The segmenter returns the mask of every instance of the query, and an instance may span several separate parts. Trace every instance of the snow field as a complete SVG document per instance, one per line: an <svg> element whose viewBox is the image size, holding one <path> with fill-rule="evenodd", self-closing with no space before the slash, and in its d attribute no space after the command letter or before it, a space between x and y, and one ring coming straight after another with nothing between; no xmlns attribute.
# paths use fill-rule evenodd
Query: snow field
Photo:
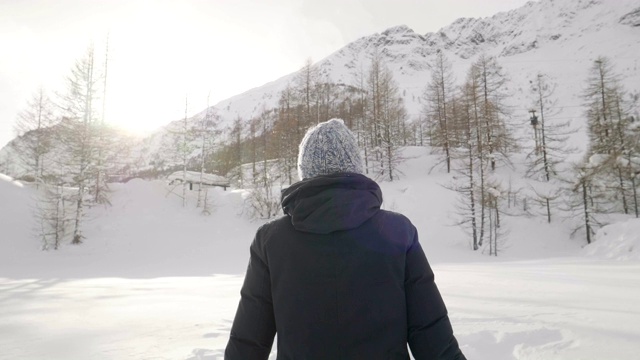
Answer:
<svg viewBox="0 0 640 360"><path fill-rule="evenodd" d="M637 321L640 316L640 280L638 276L639 264L589 261L583 259L568 258L562 259L513 262L493 264L473 264L436 266L436 279L446 301L455 331L468 359L628 359L636 357L640 328Z"/></svg>
<svg viewBox="0 0 640 360"><path fill-rule="evenodd" d="M60 250L43 252L33 235L30 215L35 189L0 178L0 350L0 359L222 359L248 258L248 248L260 221L250 222L243 214L244 190L210 189L213 215L203 217L195 206L196 192L189 192L189 206L182 209L179 187L170 192L164 181L132 180L125 184L112 184L112 207L93 207L85 227L86 242L80 246L64 245ZM640 329L640 264L635 256L625 256L638 240L638 221L631 220L602 228L593 245L583 248L582 239L569 239L570 223L557 221L549 225L543 217L506 217L503 222L509 230L503 251L496 259L470 250L464 232L455 223L454 203L457 195L443 187L451 178L438 166L429 173L435 158L423 148L406 148L401 181L381 183L387 209L402 212L417 226L423 246L436 274L436 280L446 302L459 343L469 359L631 359L636 355ZM497 175L507 179L508 170Z"/></svg>
<svg viewBox="0 0 640 360"><path fill-rule="evenodd" d="M0 304L2 304L0 334L1 359L185 359L197 348L224 348L237 303L241 276L218 275L206 277L168 277L149 279L103 278L77 279L0 280Z"/></svg>
<svg viewBox="0 0 640 360"><path fill-rule="evenodd" d="M242 275L217 275L194 277L164 277L149 279L110 278L14 280L0 279L0 302L2 306L0 332L1 359L221 359L237 304ZM473 263L435 265L436 278L449 309L453 325L463 350L469 359L634 359L640 332L640 309L638 305L640 294L639 265L635 263L616 263L577 259L498 263L491 264Z"/></svg>

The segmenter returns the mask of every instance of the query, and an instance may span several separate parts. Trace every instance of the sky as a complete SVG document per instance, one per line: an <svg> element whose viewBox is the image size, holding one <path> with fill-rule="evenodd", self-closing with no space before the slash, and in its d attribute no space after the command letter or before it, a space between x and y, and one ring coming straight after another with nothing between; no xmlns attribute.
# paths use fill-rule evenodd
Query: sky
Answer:
<svg viewBox="0 0 640 360"><path fill-rule="evenodd" d="M223 100L298 70L308 58L318 61L358 38L380 32L390 27L405 24L418 33L434 32L461 17L485 17L522 6L527 0L184 0L0 0L0 148L15 137L14 124L19 112L24 109L29 98L41 87L54 99L65 91L65 81L75 61L83 56L90 45L94 47L99 66L108 58L105 120L135 134L147 133L184 116L185 112L192 115Z"/></svg>

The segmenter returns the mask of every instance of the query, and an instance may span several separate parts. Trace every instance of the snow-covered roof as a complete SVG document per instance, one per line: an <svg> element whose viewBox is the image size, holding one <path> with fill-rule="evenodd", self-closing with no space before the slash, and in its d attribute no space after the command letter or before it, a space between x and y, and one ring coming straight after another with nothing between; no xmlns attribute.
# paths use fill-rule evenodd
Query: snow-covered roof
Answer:
<svg viewBox="0 0 640 360"><path fill-rule="evenodd" d="M202 182L201 179L201 173L193 171L186 171L186 181L193 183L202 183L206 185L219 186L229 186L229 180L221 176L213 174L208 174L206 173L202 174ZM184 175L183 171L176 171L167 177L167 179L172 180L177 180L184 181Z"/></svg>
<svg viewBox="0 0 640 360"><path fill-rule="evenodd" d="M0 182L5 182L11 185L19 187L23 187L22 183L21 183L18 181L7 175L0 173Z"/></svg>

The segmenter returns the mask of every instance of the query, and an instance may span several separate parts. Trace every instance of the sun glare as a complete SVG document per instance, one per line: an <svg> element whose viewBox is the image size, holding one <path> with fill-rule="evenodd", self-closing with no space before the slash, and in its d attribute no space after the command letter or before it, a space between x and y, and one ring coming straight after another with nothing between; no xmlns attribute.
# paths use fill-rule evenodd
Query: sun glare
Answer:
<svg viewBox="0 0 640 360"><path fill-rule="evenodd" d="M139 5L119 17L108 30L109 34L109 45L106 105L106 118L108 122L134 133L146 132L156 128L161 124L176 119L180 113L180 104L184 104L184 97L188 90L188 84L186 80L195 70L185 65L190 55L188 49L194 36L193 29L185 19L183 7L165 2L146 7ZM167 112L167 104L171 110ZM162 113L159 108L165 109Z"/></svg>
<svg viewBox="0 0 640 360"><path fill-rule="evenodd" d="M287 59L277 45L281 29L275 24L269 26L273 32L257 35L254 29L234 24L233 19L224 17L224 4L216 5L211 13L204 14L188 4L176 3L156 3L151 7L139 5L128 9L126 15L118 16L109 29L109 53L107 99L107 121L135 133L151 131L171 121L182 118L185 113L185 96L187 100L187 112L189 116L201 111L208 105L214 105L233 93L237 94L294 70L298 64L298 59Z"/></svg>

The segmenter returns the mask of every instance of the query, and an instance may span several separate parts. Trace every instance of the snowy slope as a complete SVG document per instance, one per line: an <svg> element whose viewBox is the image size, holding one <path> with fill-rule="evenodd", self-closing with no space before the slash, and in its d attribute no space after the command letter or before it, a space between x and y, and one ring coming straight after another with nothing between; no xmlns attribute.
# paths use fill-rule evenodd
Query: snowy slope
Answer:
<svg viewBox="0 0 640 360"><path fill-rule="evenodd" d="M261 222L250 222L243 214L244 191L215 189L210 193L214 208L212 216L203 216L193 207L195 194L191 193L189 208L181 208L181 200L162 182L136 179L113 186L112 206L91 208L85 228L86 242L80 246L64 245L59 251L42 251L29 226L34 189L1 176L0 180L0 349L0 359L139 359L148 358L221 360L236 307L253 234ZM549 225L536 218L506 217L503 224L511 230L503 251L497 259L471 251L461 227L453 225L455 194L442 187L451 177L436 168L428 173L437 160L423 148L406 148L403 155L408 159L401 169L406 175L399 181L382 184L385 208L405 213L416 226L451 316L459 342L469 359L513 360L542 359L634 359L640 334L640 264L636 261L606 261L584 257L581 239L569 239L570 224L560 222ZM606 248L635 232L636 225L595 237Z"/></svg>
<svg viewBox="0 0 640 360"><path fill-rule="evenodd" d="M482 52L497 56L511 76L510 87L515 89L513 105L526 106L522 88L540 71L549 73L561 84L560 103L564 105L580 105L576 97L585 82L588 68L597 56L603 55L611 57L629 90L636 93L640 92L640 73L637 66L640 31L638 16L640 4L637 0L608 1L604 0L543 0L529 3L520 8L485 18L462 18L436 32L422 35L403 25L356 40L317 63L325 79L337 83L352 84L354 74L367 68L372 54L377 49L395 77L404 96L410 115L415 118L420 112L419 100L430 74L428 65L438 50L442 50L454 64L454 68L460 81L475 56ZM214 106L228 122L238 116L246 119L256 115L263 107L270 108L277 104L278 94L295 75L291 74L270 83L223 101Z"/></svg>
<svg viewBox="0 0 640 360"><path fill-rule="evenodd" d="M583 253L589 256L598 257L609 259L626 260L640 260L640 219L629 219L629 220L605 226L600 229L597 234L593 243L585 247Z"/></svg>
<svg viewBox="0 0 640 360"><path fill-rule="evenodd" d="M511 96L505 102L511 109L512 122L525 125L534 98L529 92L529 83L540 72L547 74L557 86L556 92L557 104L555 118L561 120L572 120L576 129L584 125L582 118L584 111L581 97L590 67L597 56L607 56L612 60L624 86L633 95L640 95L640 70L638 66L640 42L640 29L639 23L640 3L636 0L542 0L537 2L532 1L517 9L485 18L462 18L434 33L418 34L404 24L354 41L314 64L319 69L321 81L352 85L356 74L367 70L373 52L378 51L386 64L392 71L404 98L410 120L418 119L422 110L421 96L430 76L429 66L438 50L442 50L452 63L458 82L463 81L468 68L480 52L496 56L510 78L503 90ZM237 116L247 120L260 114L262 110L276 107L280 92L295 81L295 72L220 102L213 107L221 117L223 126L228 126ZM580 132L571 140L573 145L582 150L586 148L584 132ZM196 120L207 114L205 108L191 119ZM639 110L640 104L636 97L635 107ZM163 129L152 137L162 136Z"/></svg>
<svg viewBox="0 0 640 360"><path fill-rule="evenodd" d="M31 210L34 206L35 189L27 187L17 189L0 189L2 198L0 225L0 277L36 278L44 273L56 278L78 278L108 276L143 278L163 276L175 276L221 274L236 274L244 271L246 264L236 260L242 258L257 226L252 224L242 216L242 191L224 191L220 188L209 189L209 196L213 214L209 217L201 215L195 207L196 192L190 192L190 207L186 209L181 208L181 199L174 193L180 193L181 187L172 194L164 181L146 181L134 179L125 184L112 184L112 207L97 206L91 209L87 218L84 233L87 239L81 246L63 245L60 251L40 251L36 223L31 218ZM223 252L229 256L217 256L216 252Z"/></svg>
<svg viewBox="0 0 640 360"><path fill-rule="evenodd" d="M31 192L20 183L5 175L0 174L0 220L0 240L0 262L3 257L15 252L28 254L33 253L38 251L39 247L32 242L23 240L30 238L32 234L33 223L31 219L30 205L32 204Z"/></svg>

